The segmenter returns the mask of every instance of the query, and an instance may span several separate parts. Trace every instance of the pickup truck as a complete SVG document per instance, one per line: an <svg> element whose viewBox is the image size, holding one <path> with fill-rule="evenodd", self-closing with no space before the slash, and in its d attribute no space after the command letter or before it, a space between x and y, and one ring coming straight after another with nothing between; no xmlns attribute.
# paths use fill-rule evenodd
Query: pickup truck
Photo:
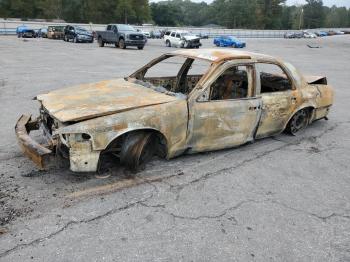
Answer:
<svg viewBox="0 0 350 262"><path fill-rule="evenodd" d="M106 44L113 44L117 47L124 49L128 46L136 46L139 50L143 49L147 40L146 36L143 34L138 32L136 29L129 25L121 24L108 24L105 31L97 31L96 33L99 46L102 47Z"/></svg>

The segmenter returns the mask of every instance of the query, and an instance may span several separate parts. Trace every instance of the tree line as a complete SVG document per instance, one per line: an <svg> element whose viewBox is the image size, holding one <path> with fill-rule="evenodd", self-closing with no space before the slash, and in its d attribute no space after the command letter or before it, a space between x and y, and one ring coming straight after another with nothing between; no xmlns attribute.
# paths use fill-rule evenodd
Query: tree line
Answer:
<svg viewBox="0 0 350 262"><path fill-rule="evenodd" d="M127 23L134 24L151 23L162 26L204 26L213 24L229 28L270 29L295 29L329 27L350 27L350 9L343 7L330 7L324 6L322 0L306 0L306 5L294 6L286 6L286 0L215 0L209 5L205 2L197 3L187 0L173 0L151 3L147 0L31 0L0 0L0 17L9 18L22 18L23 20L36 18L53 19L61 19L68 22L85 23Z"/></svg>

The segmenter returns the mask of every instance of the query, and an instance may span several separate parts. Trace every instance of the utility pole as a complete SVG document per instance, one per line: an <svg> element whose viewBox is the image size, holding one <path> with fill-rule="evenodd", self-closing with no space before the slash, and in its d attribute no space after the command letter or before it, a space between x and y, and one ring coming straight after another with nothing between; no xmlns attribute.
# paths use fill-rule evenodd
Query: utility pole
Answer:
<svg viewBox="0 0 350 262"><path fill-rule="evenodd" d="M299 30L301 30L302 21L303 17L304 10L302 7L299 21Z"/></svg>

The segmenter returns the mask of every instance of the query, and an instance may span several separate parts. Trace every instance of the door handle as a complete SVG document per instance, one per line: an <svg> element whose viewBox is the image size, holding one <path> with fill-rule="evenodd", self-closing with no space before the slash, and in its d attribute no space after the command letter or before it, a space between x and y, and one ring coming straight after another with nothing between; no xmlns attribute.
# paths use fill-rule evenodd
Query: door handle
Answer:
<svg viewBox="0 0 350 262"><path fill-rule="evenodd" d="M250 107L249 108L250 111L254 111L260 109L261 108L260 104L259 106L255 107L257 106L253 107L254 106Z"/></svg>

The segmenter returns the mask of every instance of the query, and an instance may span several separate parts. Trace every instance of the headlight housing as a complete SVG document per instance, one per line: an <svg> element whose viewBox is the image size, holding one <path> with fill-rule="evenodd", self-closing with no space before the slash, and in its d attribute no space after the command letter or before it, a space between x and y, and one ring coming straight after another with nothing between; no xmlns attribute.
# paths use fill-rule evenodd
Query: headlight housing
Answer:
<svg viewBox="0 0 350 262"><path fill-rule="evenodd" d="M66 145L68 147L72 147L73 144L80 143L90 143L91 141L91 135L90 135L86 133L74 133L70 134L60 134L60 138L62 143Z"/></svg>

